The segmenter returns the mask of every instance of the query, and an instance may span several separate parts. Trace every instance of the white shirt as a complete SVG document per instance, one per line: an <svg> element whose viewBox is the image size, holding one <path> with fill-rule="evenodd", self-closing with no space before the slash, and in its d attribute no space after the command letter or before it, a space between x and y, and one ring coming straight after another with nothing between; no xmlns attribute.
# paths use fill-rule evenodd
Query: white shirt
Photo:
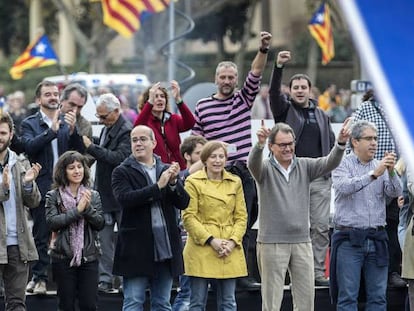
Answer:
<svg viewBox="0 0 414 311"><path fill-rule="evenodd" d="M53 166L55 166L59 157L58 150L58 143L57 138L56 138L51 141L53 153ZM51 128L52 124L52 120L45 114L40 110L40 112L44 122Z"/></svg>

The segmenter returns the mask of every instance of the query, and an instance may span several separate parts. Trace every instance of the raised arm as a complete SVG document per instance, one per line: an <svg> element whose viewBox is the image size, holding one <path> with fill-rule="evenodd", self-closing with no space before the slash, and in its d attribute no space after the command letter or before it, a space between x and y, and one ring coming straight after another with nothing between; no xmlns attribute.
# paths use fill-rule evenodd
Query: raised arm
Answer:
<svg viewBox="0 0 414 311"><path fill-rule="evenodd" d="M263 31L260 34L260 45L259 50L256 55L252 63L251 68L252 73L256 76L261 76L262 74L267 61L267 54L269 49L270 43L272 36L270 33Z"/></svg>
<svg viewBox="0 0 414 311"><path fill-rule="evenodd" d="M270 106L275 122L285 122L285 114L288 108L289 104L284 94L281 94L281 85L283 70L284 65L291 59L291 55L290 51L280 51L277 56L272 73L271 78L269 92L269 96Z"/></svg>

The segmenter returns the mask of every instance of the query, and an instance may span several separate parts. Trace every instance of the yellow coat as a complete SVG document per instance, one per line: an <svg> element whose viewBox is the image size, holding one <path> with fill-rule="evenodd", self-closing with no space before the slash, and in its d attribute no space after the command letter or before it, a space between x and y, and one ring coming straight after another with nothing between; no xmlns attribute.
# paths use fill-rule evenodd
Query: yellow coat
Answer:
<svg viewBox="0 0 414 311"><path fill-rule="evenodd" d="M406 231L403 250L402 255L402 272L401 276L404 278L409 279L414 279L414 237L412 233L413 227L413 217L411 217L411 219L407 228Z"/></svg>
<svg viewBox="0 0 414 311"><path fill-rule="evenodd" d="M222 181L209 180L204 169L191 175L186 179L185 188L190 196L190 202L187 209L183 211L183 218L184 226L188 233L188 238L184 250L185 275L207 278L225 279L246 276L247 272L246 262L242 245L242 239L245 233L247 224L247 214L242 185L240 178L224 170ZM228 240L232 239L236 242L236 246L228 257L219 258L217 252L206 242L210 236Z"/></svg>

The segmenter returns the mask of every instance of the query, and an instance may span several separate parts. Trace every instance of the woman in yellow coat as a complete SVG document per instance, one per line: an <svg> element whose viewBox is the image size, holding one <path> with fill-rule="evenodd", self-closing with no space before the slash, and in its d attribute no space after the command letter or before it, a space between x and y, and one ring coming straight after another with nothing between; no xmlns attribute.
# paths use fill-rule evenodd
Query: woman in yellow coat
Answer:
<svg viewBox="0 0 414 311"><path fill-rule="evenodd" d="M184 256L185 274L190 277L191 289L190 310L204 310L207 298L209 281L212 279L216 280L218 310L237 310L235 296L236 278L246 276L247 272L246 263L242 245L242 238L245 233L247 224L247 213L241 181L239 177L228 172L224 169L227 159L227 151L223 143L216 141L210 141L203 147L200 157L206 168L191 175L186 179L185 188L190 196L190 202L188 208L183 211L183 218L184 226L188 233L188 239L184 249Z"/></svg>

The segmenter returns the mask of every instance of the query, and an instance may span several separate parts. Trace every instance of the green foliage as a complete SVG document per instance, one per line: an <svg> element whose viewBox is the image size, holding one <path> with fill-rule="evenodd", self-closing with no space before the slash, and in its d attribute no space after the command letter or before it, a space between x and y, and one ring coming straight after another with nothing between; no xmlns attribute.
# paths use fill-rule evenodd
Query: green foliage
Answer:
<svg viewBox="0 0 414 311"><path fill-rule="evenodd" d="M201 39L205 42L212 41L223 38L224 36L228 36L231 42L234 43L238 42L242 39L247 10L250 4L248 0L235 4L230 4L226 6L219 12L212 12L211 14L204 16L196 21L196 25L193 31L185 37L189 39Z"/></svg>
<svg viewBox="0 0 414 311"><path fill-rule="evenodd" d="M18 80L13 80L8 72L19 55L12 55L4 61L0 63L0 84L5 88L5 94L8 94L17 90L21 90L26 93L26 97L28 102L33 99L35 86L46 77L56 75L63 75L58 65L54 65L40 68L32 69L25 71L22 79ZM73 66L64 69L66 73L70 74L71 73L81 71L86 71L89 69L84 65L86 64L78 63Z"/></svg>
<svg viewBox="0 0 414 311"><path fill-rule="evenodd" d="M14 0L10 1L0 1L0 48L7 57L15 50L19 50L24 49L27 44L29 35L27 30L29 26L29 18L28 16L29 12L27 4L25 0Z"/></svg>
<svg viewBox="0 0 414 311"><path fill-rule="evenodd" d="M334 37L335 52L335 56L332 61L352 61L352 56L355 51L351 40L348 34L342 31L334 31L333 35ZM309 32L303 32L297 39L293 48L295 63L302 65L307 64L308 59L309 47L311 40L315 40L314 39ZM318 45L318 61L321 62L321 51Z"/></svg>

